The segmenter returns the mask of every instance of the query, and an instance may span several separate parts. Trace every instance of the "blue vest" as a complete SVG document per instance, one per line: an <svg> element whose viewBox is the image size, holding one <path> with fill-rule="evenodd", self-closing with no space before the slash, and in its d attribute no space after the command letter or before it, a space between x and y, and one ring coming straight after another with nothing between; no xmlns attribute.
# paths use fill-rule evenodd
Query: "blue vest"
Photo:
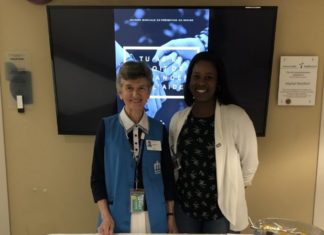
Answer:
<svg viewBox="0 0 324 235"><path fill-rule="evenodd" d="M105 128L105 138L104 161L106 187L108 192L109 208L115 223L115 233L130 233L130 220L131 216L130 209L130 192L134 186L135 167L136 165L132 155L129 141L124 129L119 120L119 113L110 117L104 118ZM154 168L155 163L161 163L161 151L148 151L146 147L145 140L155 140L163 142L163 125L154 119L149 118L149 133L145 135L142 158L142 167L143 181L146 200L151 230L152 233L167 233L167 227L166 204L164 194L164 189L161 169L157 172Z"/></svg>

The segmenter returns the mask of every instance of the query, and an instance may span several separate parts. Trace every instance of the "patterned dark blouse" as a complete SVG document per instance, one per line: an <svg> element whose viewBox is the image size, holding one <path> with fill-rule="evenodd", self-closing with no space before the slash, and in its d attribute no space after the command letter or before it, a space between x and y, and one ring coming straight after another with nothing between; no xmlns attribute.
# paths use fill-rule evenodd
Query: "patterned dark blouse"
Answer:
<svg viewBox="0 0 324 235"><path fill-rule="evenodd" d="M196 219L205 220L214 220L222 216L218 206L217 199L216 170L215 149L214 126L214 115L206 118L196 118L190 113L180 133L178 140L178 152L181 159L181 168L179 171L179 177L176 185L177 189L179 203L180 203L184 212L188 215Z"/></svg>

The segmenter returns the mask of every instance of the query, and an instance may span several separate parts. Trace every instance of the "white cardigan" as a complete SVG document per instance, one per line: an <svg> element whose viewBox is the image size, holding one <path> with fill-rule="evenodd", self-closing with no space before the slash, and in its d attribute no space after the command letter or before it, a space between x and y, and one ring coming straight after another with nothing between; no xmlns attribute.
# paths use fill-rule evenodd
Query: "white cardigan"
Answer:
<svg viewBox="0 0 324 235"><path fill-rule="evenodd" d="M230 229L234 231L240 231L246 228L249 224L248 219L247 203L245 197L245 187L251 184L258 165L257 140L253 124L249 117L243 109L235 105L221 105L217 102L215 112L215 142L216 164L217 180L218 202L220 208L223 214L230 223ZM169 139L170 146L173 153L177 153L177 145L178 137L186 119L191 110L191 106L174 114L170 122ZM177 171L175 174L177 180Z"/></svg>

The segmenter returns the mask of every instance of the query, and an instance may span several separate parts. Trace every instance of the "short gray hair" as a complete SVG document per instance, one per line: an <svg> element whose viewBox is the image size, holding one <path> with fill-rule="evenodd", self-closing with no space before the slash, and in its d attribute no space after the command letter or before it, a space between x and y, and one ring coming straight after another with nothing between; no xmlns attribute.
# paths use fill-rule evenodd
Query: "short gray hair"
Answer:
<svg viewBox="0 0 324 235"><path fill-rule="evenodd" d="M153 85L153 76L152 72L150 68L145 62L137 61L127 61L121 66L116 79L116 88L118 92L121 87L121 80L134 80L140 78L145 78L148 82L150 86L150 89Z"/></svg>

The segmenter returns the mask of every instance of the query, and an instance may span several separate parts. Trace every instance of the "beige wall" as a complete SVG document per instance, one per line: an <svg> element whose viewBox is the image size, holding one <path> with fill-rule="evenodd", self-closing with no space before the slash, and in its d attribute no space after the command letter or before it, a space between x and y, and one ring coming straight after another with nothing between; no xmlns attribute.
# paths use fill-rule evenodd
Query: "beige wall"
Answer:
<svg viewBox="0 0 324 235"><path fill-rule="evenodd" d="M91 159L94 136L63 136L57 134L54 92L52 78L46 12L45 7L32 4L25 0L0 0L0 42L1 90L3 106L4 131L11 229L13 235L40 235L57 232L78 233L95 232L97 211L90 192L89 181ZM323 81L324 35L324 0L258 0L244 1L226 0L212 1L194 0L190 1L184 0L179 1L169 0L144 1L54 0L52 4L100 4L107 5L136 4L185 5L189 2L194 5L278 5L277 27L270 94L266 137L258 138L260 165L253 186L247 189L250 216L254 219L273 216L291 218L311 223L313 219L315 185ZM277 100L279 58L283 55L318 55L320 59L317 84L316 105L308 107L278 107ZM4 78L3 57L9 51L26 52L31 54L34 104L26 106L26 112L22 114L18 113L9 92L8 83Z"/></svg>

